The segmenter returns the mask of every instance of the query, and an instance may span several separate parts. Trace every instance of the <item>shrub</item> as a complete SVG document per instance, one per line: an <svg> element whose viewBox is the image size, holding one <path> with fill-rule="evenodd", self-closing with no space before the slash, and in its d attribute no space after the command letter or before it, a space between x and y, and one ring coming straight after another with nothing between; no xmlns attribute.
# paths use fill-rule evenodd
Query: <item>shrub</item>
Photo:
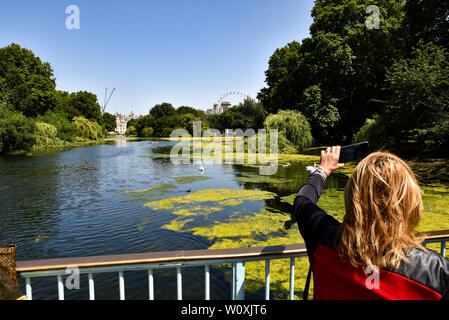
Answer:
<svg viewBox="0 0 449 320"><path fill-rule="evenodd" d="M62 140L72 142L75 140L76 134L75 130L74 123L67 119L67 115L61 112L47 111L43 116L39 116L37 119L38 122L43 122L55 126L57 130L57 137Z"/></svg>
<svg viewBox="0 0 449 320"><path fill-rule="evenodd" d="M46 147L46 148L67 146L69 143L58 138L57 133L57 129L54 125L46 123L40 122L35 123L34 133L36 140L34 147Z"/></svg>
<svg viewBox="0 0 449 320"><path fill-rule="evenodd" d="M142 129L141 133L141 137L153 137L154 133L154 132L153 128L149 127L146 127Z"/></svg>
<svg viewBox="0 0 449 320"><path fill-rule="evenodd" d="M104 136L103 128L96 122L92 122L83 117L74 117L73 122L77 138L75 139L78 141L92 140L96 140Z"/></svg>
<svg viewBox="0 0 449 320"><path fill-rule="evenodd" d="M26 117L20 113L10 111L3 107L0 107L0 153L11 152L9 151L28 150L35 144L35 137L33 133L34 129L34 121Z"/></svg>
<svg viewBox="0 0 449 320"><path fill-rule="evenodd" d="M135 127L131 125L131 126L128 127L126 133L127 136L135 136L137 133L137 131Z"/></svg>

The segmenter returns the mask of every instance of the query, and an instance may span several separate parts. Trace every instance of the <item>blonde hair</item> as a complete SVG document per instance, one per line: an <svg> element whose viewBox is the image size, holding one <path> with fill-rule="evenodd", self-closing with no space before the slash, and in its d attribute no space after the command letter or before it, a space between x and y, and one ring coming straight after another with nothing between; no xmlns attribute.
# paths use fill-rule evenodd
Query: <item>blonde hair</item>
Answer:
<svg viewBox="0 0 449 320"><path fill-rule="evenodd" d="M369 155L358 164L347 183L344 194L346 214L339 230L340 238L338 245L338 251L341 257L356 267L361 265L364 270L369 266L373 265L380 268L387 267L397 268L402 261L408 262L406 258L407 252L416 247L424 249L421 245L421 239L413 234L413 230L418 223L423 209L421 196L422 192L413 173L406 163L395 155L385 152L376 152Z"/></svg>

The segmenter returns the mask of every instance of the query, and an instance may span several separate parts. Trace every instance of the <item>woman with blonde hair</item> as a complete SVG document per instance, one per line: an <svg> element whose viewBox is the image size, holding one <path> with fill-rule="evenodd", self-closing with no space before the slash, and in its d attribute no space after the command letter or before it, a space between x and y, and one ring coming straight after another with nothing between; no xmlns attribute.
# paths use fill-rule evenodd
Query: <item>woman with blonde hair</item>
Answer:
<svg viewBox="0 0 449 320"><path fill-rule="evenodd" d="M314 289L314 299L449 299L449 261L435 252L424 248L421 244L423 239L416 236L413 231L420 219L423 208L420 188L412 171L403 160L393 154L385 152L376 152L369 155L358 164L347 183L344 194L346 212L342 224L316 205L325 187L326 178L333 172L345 165L338 162L341 147L333 147L321 152L321 163L317 171L311 174L295 199L295 215L301 234L305 241L313 271Z"/></svg>

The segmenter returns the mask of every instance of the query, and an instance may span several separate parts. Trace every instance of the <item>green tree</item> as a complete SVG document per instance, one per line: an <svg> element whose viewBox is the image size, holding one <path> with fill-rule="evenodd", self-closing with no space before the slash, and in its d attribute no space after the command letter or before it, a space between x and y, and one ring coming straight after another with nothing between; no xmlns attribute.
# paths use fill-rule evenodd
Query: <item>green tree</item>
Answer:
<svg viewBox="0 0 449 320"><path fill-rule="evenodd" d="M154 132L153 128L149 127L146 127L142 129L141 134L140 136L143 137L153 137L154 133Z"/></svg>
<svg viewBox="0 0 449 320"><path fill-rule="evenodd" d="M34 121L19 113L8 110L4 107L0 106L0 153L5 153L20 150L29 150L34 145L36 140L34 134Z"/></svg>
<svg viewBox="0 0 449 320"><path fill-rule="evenodd" d="M135 127L132 125L127 127L126 135L129 136L135 136L137 135L137 131Z"/></svg>
<svg viewBox="0 0 449 320"><path fill-rule="evenodd" d="M34 133L36 140L34 147L43 147L47 148L58 147L63 147L68 145L68 142L61 140L57 135L58 131L56 127L48 123L40 122L36 122L35 127Z"/></svg>
<svg viewBox="0 0 449 320"><path fill-rule="evenodd" d="M269 114L265 120L264 125L267 131L271 129L278 129L279 143L279 148L282 153L300 152L303 151L311 146L313 142L310 126L306 118L299 112L291 110L281 110L276 114Z"/></svg>
<svg viewBox="0 0 449 320"><path fill-rule="evenodd" d="M83 91L78 92L70 94L68 100L69 108L76 111L82 116L89 120L95 121L98 123L102 121L101 108L97 101L97 96L91 92Z"/></svg>
<svg viewBox="0 0 449 320"><path fill-rule="evenodd" d="M267 86L260 91L258 97L269 112L273 113L280 109L289 109L302 111L310 123L314 123L314 133L317 126L314 118L309 116L315 112L308 113L304 109L313 97L312 105L319 109L330 108L326 119L330 120L323 135L316 136L318 142L335 143L350 142L355 131L362 126L366 119L381 111L383 105L377 102L386 97L382 89L385 78L385 70L389 68L394 60L403 55L405 42L401 33L404 14L404 0L317 0L312 11L313 22L310 28L311 36L300 43L295 41L276 51L270 59L266 77ZM368 17L366 10L369 5L377 5L380 10L380 29L368 29L365 23ZM321 102L318 103L317 86L320 90Z"/></svg>
<svg viewBox="0 0 449 320"><path fill-rule="evenodd" d="M57 130L57 137L62 140L72 142L75 140L76 134L74 125L72 121L68 120L67 115L61 112L58 112L50 110L41 116L38 116L36 120L39 122L53 125Z"/></svg>
<svg viewBox="0 0 449 320"><path fill-rule="evenodd" d="M32 51L21 47L17 44L12 44L8 46L0 49L0 98L7 103L8 107L22 113L26 116L34 117L38 115L43 114L50 109L54 109L56 105L55 88L55 80L52 69L49 63L45 62L43 63L39 57L36 57Z"/></svg>
<svg viewBox="0 0 449 320"><path fill-rule="evenodd" d="M96 122L89 121L89 120L83 117L75 117L73 120L76 134L77 136L77 140L79 141L92 140L96 140L103 137L103 128Z"/></svg>
<svg viewBox="0 0 449 320"><path fill-rule="evenodd" d="M418 45L419 41L432 42L443 47L448 48L449 46L449 6L447 0L407 0L404 10L406 14L403 23L403 28L402 32L407 40L409 50Z"/></svg>
<svg viewBox="0 0 449 320"><path fill-rule="evenodd" d="M447 149L449 117L449 53L443 48L431 43L426 44L420 43L419 47L415 49L413 57L400 59L387 71L386 80L387 85L385 90L388 95L385 111L385 118L392 135L395 139L393 145L409 151L417 152L421 151L436 152L448 154Z"/></svg>
<svg viewBox="0 0 449 320"><path fill-rule="evenodd" d="M176 114L176 109L169 103L163 102L165 103L155 105L150 111L150 116L151 114L154 118L158 119L165 116L171 116Z"/></svg>
<svg viewBox="0 0 449 320"><path fill-rule="evenodd" d="M108 132L114 131L116 127L116 116L106 112L102 115L102 119L101 124Z"/></svg>
<svg viewBox="0 0 449 320"><path fill-rule="evenodd" d="M313 137L318 141L322 143L325 143L326 138L329 137L329 133L336 124L340 118L338 110L335 106L339 99L324 97L319 85L315 85L306 89L303 93L304 97L302 101L299 105L299 109L310 122Z"/></svg>

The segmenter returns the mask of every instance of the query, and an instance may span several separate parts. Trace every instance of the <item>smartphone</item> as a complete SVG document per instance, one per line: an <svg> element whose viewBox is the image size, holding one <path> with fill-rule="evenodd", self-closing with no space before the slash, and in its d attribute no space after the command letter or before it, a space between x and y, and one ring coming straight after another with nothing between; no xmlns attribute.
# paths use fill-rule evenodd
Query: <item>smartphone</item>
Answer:
<svg viewBox="0 0 449 320"><path fill-rule="evenodd" d="M348 162L360 160L366 157L370 153L369 149L369 145L367 141L363 142L347 146L341 147L340 154L339 163L346 163Z"/></svg>

